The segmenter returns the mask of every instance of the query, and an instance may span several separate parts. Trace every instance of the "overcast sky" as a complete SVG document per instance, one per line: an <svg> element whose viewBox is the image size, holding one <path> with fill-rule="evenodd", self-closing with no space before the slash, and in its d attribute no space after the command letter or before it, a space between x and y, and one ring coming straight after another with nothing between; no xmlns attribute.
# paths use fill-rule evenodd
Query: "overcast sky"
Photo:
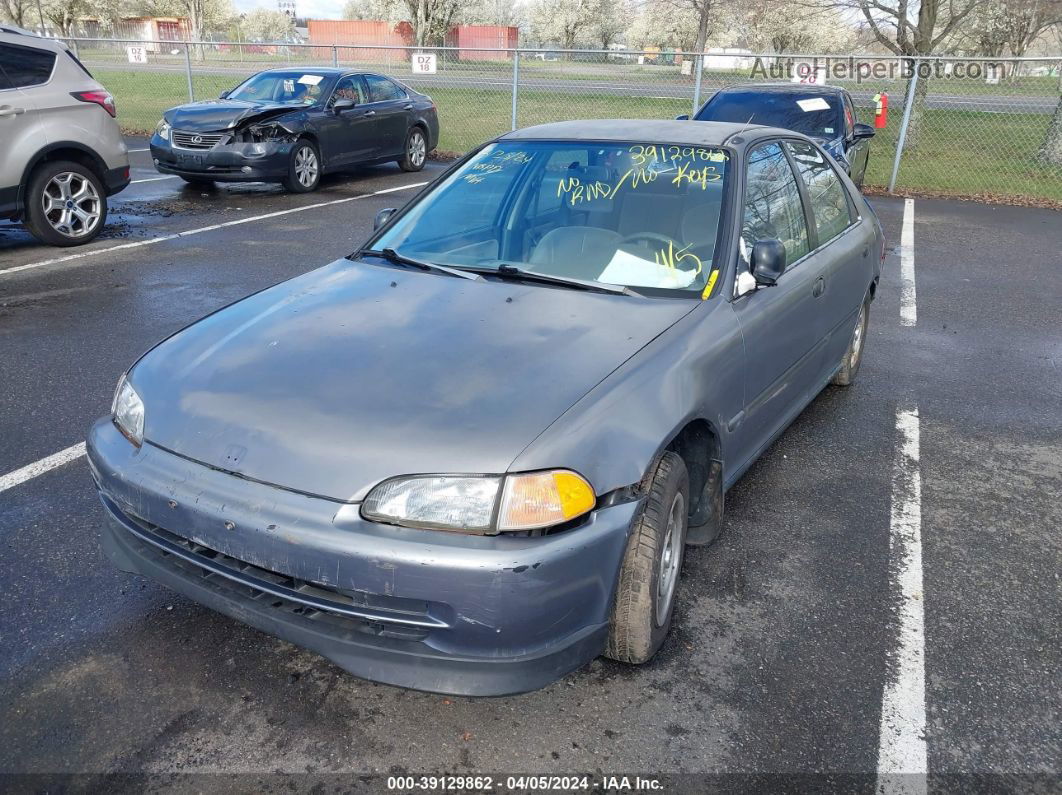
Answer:
<svg viewBox="0 0 1062 795"><path fill-rule="evenodd" d="M301 18L336 19L340 18L345 0L295 0L297 17ZM234 5L239 12L247 12L259 7L274 10L278 8L275 0L233 0Z"/></svg>

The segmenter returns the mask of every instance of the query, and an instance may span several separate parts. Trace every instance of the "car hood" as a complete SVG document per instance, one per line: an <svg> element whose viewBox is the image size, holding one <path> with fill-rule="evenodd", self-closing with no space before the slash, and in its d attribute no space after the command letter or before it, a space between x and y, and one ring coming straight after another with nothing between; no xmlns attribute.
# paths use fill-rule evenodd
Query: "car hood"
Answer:
<svg viewBox="0 0 1062 795"><path fill-rule="evenodd" d="M359 501L381 479L412 473L504 473L520 452L576 401L642 347L698 305L699 301L614 295L487 280L477 281L342 260L264 291L213 314L162 342L133 368L129 378L146 405L145 437L149 442L204 464L285 488L345 501Z"/></svg>
<svg viewBox="0 0 1062 795"><path fill-rule="evenodd" d="M227 130L236 127L245 122L255 120L260 121L289 113L299 112L301 107L276 103L260 103L237 100L212 100L189 104L170 109L164 115L164 119L175 129L198 132Z"/></svg>

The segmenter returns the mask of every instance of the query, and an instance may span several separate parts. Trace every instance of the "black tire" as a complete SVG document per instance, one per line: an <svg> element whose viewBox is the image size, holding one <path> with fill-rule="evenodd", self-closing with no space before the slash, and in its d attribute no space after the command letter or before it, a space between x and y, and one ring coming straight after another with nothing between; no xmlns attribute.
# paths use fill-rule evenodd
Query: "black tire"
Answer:
<svg viewBox="0 0 1062 795"><path fill-rule="evenodd" d="M100 179L95 172L79 163L71 161L45 162L37 167L30 177L26 195L24 222L27 229L35 238L48 245L67 247L85 244L96 238L105 225L108 211L106 192ZM46 190L49 198L45 198Z"/></svg>
<svg viewBox="0 0 1062 795"><path fill-rule="evenodd" d="M408 172L416 172L422 170L426 162L428 150L427 145L427 138L422 128L415 126L407 134L402 157L397 161L402 170Z"/></svg>
<svg viewBox="0 0 1062 795"><path fill-rule="evenodd" d="M689 482L685 464L677 454L667 451L657 460L647 478L648 495L634 521L619 575L605 655L621 662L640 664L650 660L666 638L672 619L678 580L681 572L688 518ZM662 573L666 570L672 573L662 584ZM669 537L673 543L665 545ZM661 594L662 586L668 593Z"/></svg>
<svg viewBox="0 0 1062 795"><path fill-rule="evenodd" d="M853 383L858 373L863 357L869 320L870 301L868 296L863 303L848 347L845 352L840 368L834 376L831 383L841 386L848 386Z"/></svg>
<svg viewBox="0 0 1062 795"><path fill-rule="evenodd" d="M298 193L311 192L318 187L321 175L321 162L319 148L309 139L304 138L298 140L293 147L289 156L288 173L282 182L287 191Z"/></svg>
<svg viewBox="0 0 1062 795"><path fill-rule="evenodd" d="M179 175L182 180L189 184L199 186L211 186L215 183L213 179L202 177L194 177Z"/></svg>

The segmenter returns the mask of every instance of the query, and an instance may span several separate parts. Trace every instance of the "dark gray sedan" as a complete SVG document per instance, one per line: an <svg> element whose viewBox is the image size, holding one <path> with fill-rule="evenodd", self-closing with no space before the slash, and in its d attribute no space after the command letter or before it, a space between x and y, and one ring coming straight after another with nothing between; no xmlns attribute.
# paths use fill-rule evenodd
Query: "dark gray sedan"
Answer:
<svg viewBox="0 0 1062 795"><path fill-rule="evenodd" d="M537 689L601 654L632 663L646 663L666 639L686 544L709 544L721 530L724 492L827 383L850 384L857 374L884 249L881 227L868 203L816 144L792 131L725 124L611 120L551 124L508 134L472 152L399 212L383 211L371 240L349 257L265 290L209 316L158 344L121 377L111 413L90 430L89 460L108 519L102 540L111 560L239 620L321 653L358 676L392 684L454 694L495 695Z"/></svg>
<svg viewBox="0 0 1062 795"><path fill-rule="evenodd" d="M194 184L241 181L281 181L290 192L308 192L317 188L322 174L356 165L394 161L405 171L420 171L439 138L438 112L432 99L390 78L377 74L340 68L277 68L255 74L219 99L187 104L166 110L149 144L156 169Z"/></svg>

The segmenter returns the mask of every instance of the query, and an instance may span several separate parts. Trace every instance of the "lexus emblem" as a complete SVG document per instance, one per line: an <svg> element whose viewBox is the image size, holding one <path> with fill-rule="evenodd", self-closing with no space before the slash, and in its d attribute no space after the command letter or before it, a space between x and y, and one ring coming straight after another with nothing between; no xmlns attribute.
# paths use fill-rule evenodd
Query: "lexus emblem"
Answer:
<svg viewBox="0 0 1062 795"><path fill-rule="evenodd" d="M191 142L197 144L202 143L203 139L201 135L195 135L191 138Z"/></svg>

